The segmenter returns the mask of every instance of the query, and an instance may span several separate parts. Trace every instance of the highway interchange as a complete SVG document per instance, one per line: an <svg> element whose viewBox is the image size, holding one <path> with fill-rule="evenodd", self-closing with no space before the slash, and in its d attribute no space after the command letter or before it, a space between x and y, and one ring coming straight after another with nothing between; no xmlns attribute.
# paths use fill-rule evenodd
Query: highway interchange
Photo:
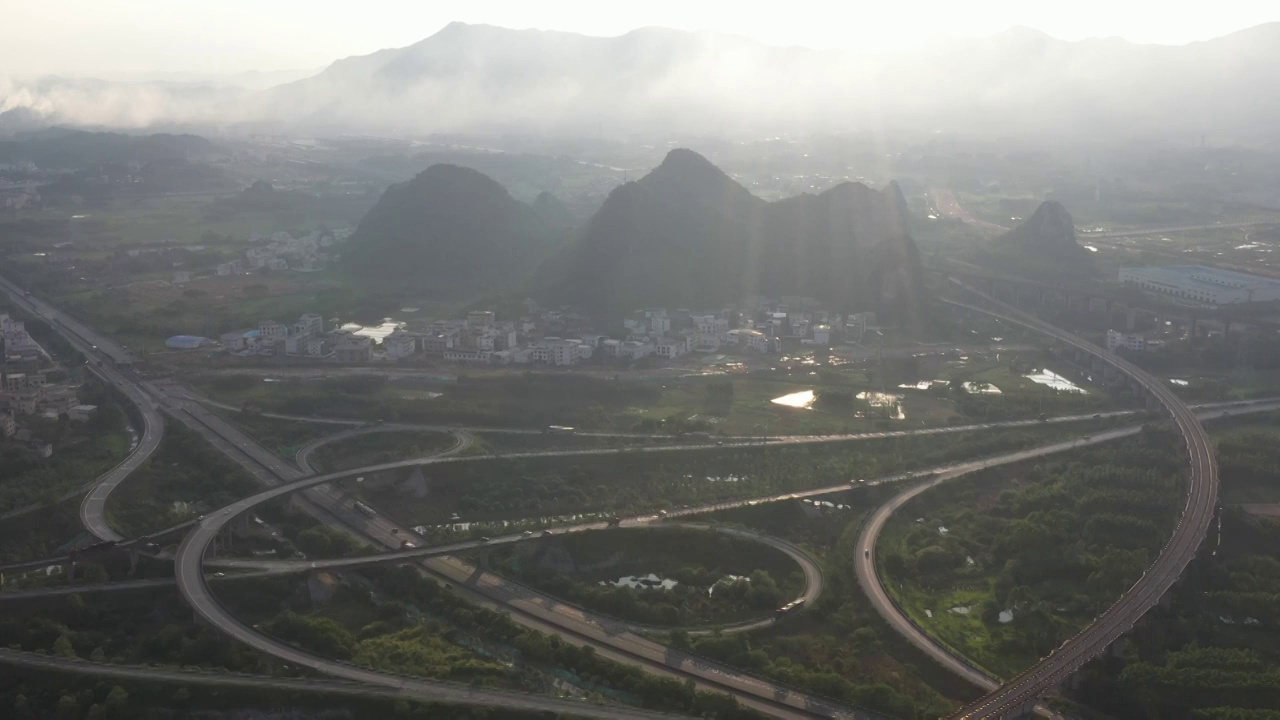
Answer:
<svg viewBox="0 0 1280 720"><path fill-rule="evenodd" d="M341 508L341 497L313 487L374 468L308 478L209 411L177 384L146 382L127 369L128 355L123 349L1 279L0 283L21 306L52 321L90 359L105 356L113 361L95 368L103 378L127 394L139 407L147 424L138 447L122 465L98 480L83 502L81 516L90 532L103 539L123 539L106 525L102 510L110 490L148 457L163 433L161 409L203 435L270 487L253 498L276 497L305 487L304 506L323 520L395 548L403 531L379 516L369 523ZM598 647L602 654L680 677L693 678L705 688L730 692L748 705L782 717L849 717L868 716L695 658L683 658L657 643L613 628L609 624L447 557L428 560L427 573L459 583L459 591L484 605L512 610L513 619ZM962 711L956 717L996 717L1025 706L1120 635L1167 590L1193 554L1216 501L1216 467L1196 417L1161 382L1110 356L1101 358L1143 385L1172 413L1188 444L1193 469L1187 510L1175 534L1152 570L1106 614L1049 658ZM391 687L405 687L406 679L313 658L244 627L220 608L207 587L202 562L218 527L254 505L246 498L207 516L185 538L175 559L175 576L181 590L199 614L224 631L254 647L340 677ZM1097 357L1099 349L1007 307L977 309L1048 335ZM933 432L950 432L1006 425L998 424L834 437L768 438L768 442L821 442ZM721 447L718 443L603 451L563 451L527 455L694 450ZM468 460L456 458L414 459L375 467L404 467L414 464ZM945 481L962 471L958 467L934 478L931 482ZM414 681L429 689L433 681ZM384 562L397 553L376 556ZM1099 433L1092 442L1110 439ZM752 437L742 444L764 440ZM1038 424L1035 420L1012 424Z"/></svg>
<svg viewBox="0 0 1280 720"><path fill-rule="evenodd" d="M558 634L568 641L593 646L600 655L683 680L692 680L702 689L729 692L742 703L779 717L798 718L827 717L870 717L844 709L831 702L809 696L691 656L679 657L664 645L632 633L621 631L588 615L487 572L483 573L455 558L445 557L424 560L424 569L436 579L454 584L457 593L482 606L508 611L517 622L542 631ZM126 369L111 379L141 387L148 400L202 436L269 488L299 479L304 473L261 447L258 443L201 405L176 383L144 380ZM383 517L365 518L342 505L342 498L326 488L311 488L300 494L301 507L326 523L388 547L397 547L402 530ZM90 345L89 358L105 355L118 364L128 364L129 357L125 350L43 303L36 301L22 304L39 316L60 321L55 327ZM269 639L227 617L222 627L254 647L277 651L283 658L299 655L297 650ZM199 571L185 577L176 564L179 588L199 588L191 593L210 616L222 616ZM30 300L21 289L6 282L2 285L17 301ZM401 686L404 678L383 673L379 684ZM350 677L355 670L327 665L338 677ZM358 678L365 682L380 674L361 669ZM430 681L420 681L418 686L430 686ZM192 535L200 535L199 525Z"/></svg>

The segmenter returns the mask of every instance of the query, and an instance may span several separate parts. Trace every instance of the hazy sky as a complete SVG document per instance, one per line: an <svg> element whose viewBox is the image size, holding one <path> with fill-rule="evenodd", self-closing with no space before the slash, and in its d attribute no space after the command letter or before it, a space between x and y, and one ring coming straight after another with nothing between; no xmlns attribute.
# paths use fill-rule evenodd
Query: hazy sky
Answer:
<svg viewBox="0 0 1280 720"><path fill-rule="evenodd" d="M1206 39L1280 18L1280 11L1259 0L1217 0L1211 4L1186 0L1080 0L1072 3L1013 0L917 0L895 4L886 0L792 0L785 2L662 0L626 3L558 0L341 0L0 0L0 74L108 75L125 72L226 72L320 68L337 58L410 44L430 35L452 20L525 28L555 29L595 35L617 35L638 27L657 25L691 30L708 29L734 33L775 44L876 51L917 45L939 35L979 36L993 34L1013 25L1028 25L1067 40L1116 35L1133 41L1175 44Z"/></svg>

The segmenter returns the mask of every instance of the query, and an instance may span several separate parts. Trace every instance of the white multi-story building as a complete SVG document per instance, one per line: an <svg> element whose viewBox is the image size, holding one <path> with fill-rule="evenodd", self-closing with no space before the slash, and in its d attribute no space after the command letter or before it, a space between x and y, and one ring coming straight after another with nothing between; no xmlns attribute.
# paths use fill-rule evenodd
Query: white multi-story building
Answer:
<svg viewBox="0 0 1280 720"><path fill-rule="evenodd" d="M493 353L487 350L455 348L445 350L443 356L446 361L468 364L488 364Z"/></svg>
<svg viewBox="0 0 1280 720"><path fill-rule="evenodd" d="M655 348L652 343L629 340L620 342L614 347L613 351L614 355L620 359L633 361L641 359L654 353Z"/></svg>
<svg viewBox="0 0 1280 720"><path fill-rule="evenodd" d="M768 335L757 330L742 328L728 331L728 334L734 343L742 347L760 352L769 352L771 345L771 341Z"/></svg>
<svg viewBox="0 0 1280 720"><path fill-rule="evenodd" d="M700 352L715 352L719 350L721 343L722 334L716 333L704 333L698 332L694 338L693 343L693 348Z"/></svg>
<svg viewBox="0 0 1280 720"><path fill-rule="evenodd" d="M522 364L529 364L532 360L532 350L528 348L514 347L505 350L501 350L492 352L489 357L490 364L499 365Z"/></svg>
<svg viewBox="0 0 1280 720"><path fill-rule="evenodd" d="M229 351L238 351L246 349L247 345L246 331L235 331L221 334L219 339L222 346Z"/></svg>
<svg viewBox="0 0 1280 720"><path fill-rule="evenodd" d="M285 339L285 352L290 355L307 355L307 344L310 338L308 334L289 334Z"/></svg>
<svg viewBox="0 0 1280 720"><path fill-rule="evenodd" d="M0 335L3 339L7 355L17 355L38 351L38 346L25 329L25 322L11 319L7 314L0 318Z"/></svg>
<svg viewBox="0 0 1280 720"><path fill-rule="evenodd" d="M654 353L668 359L673 359L681 356L688 352L690 348L689 338L685 336L673 336L666 337L656 343Z"/></svg>
<svg viewBox="0 0 1280 720"><path fill-rule="evenodd" d="M274 320L261 320L259 326L259 330L263 342L270 344L274 342L278 339L282 339L288 335L288 327L285 325Z"/></svg>
<svg viewBox="0 0 1280 720"><path fill-rule="evenodd" d="M729 331L729 323L727 318L712 314L706 315L694 315L690 316L690 320L694 328L702 335L714 335L718 338Z"/></svg>
<svg viewBox="0 0 1280 720"><path fill-rule="evenodd" d="M38 389L46 386L46 376L42 373L34 373L30 374L22 373L8 373L4 376L3 389L7 392L16 392L24 390Z"/></svg>
<svg viewBox="0 0 1280 720"><path fill-rule="evenodd" d="M324 333L324 319L319 313L307 313L302 315L294 327L294 333L299 335L320 334Z"/></svg>
<svg viewBox="0 0 1280 720"><path fill-rule="evenodd" d="M494 336L494 345L495 349L509 349L518 346L518 334L514 323L508 322L504 322L494 326L490 331Z"/></svg>
<svg viewBox="0 0 1280 720"><path fill-rule="evenodd" d="M493 311L479 310L468 312L466 320L467 327L485 328L493 326L495 319L495 314Z"/></svg>
<svg viewBox="0 0 1280 720"><path fill-rule="evenodd" d="M455 347L456 340L456 335L449 333L431 333L426 336L423 341L423 351L429 354L441 354Z"/></svg>
<svg viewBox="0 0 1280 720"><path fill-rule="evenodd" d="M312 335L306 338L306 354L311 357L326 357L331 351L331 344L328 338L322 335Z"/></svg>
<svg viewBox="0 0 1280 720"><path fill-rule="evenodd" d="M17 427L15 417L9 412L0 413L0 437L10 438L16 433Z"/></svg>
<svg viewBox="0 0 1280 720"><path fill-rule="evenodd" d="M67 387L60 387L44 391L41 395L39 406L41 411L45 414L54 417L67 413L80 404L74 389Z"/></svg>
<svg viewBox="0 0 1280 720"><path fill-rule="evenodd" d="M1142 351L1146 350L1147 345L1145 337L1141 334L1123 333L1113 330L1108 330L1106 338L1106 346L1109 351L1114 352L1119 348L1123 348L1130 351Z"/></svg>
<svg viewBox="0 0 1280 720"><path fill-rule="evenodd" d="M547 337L540 342L530 347L532 361L559 366L573 365L592 356L593 348L577 339L565 339L553 337Z"/></svg>
<svg viewBox="0 0 1280 720"><path fill-rule="evenodd" d="M397 361L410 357L418 352L418 335L401 329L397 329L383 339L383 348L389 360Z"/></svg>
<svg viewBox="0 0 1280 720"><path fill-rule="evenodd" d="M248 249L245 254L248 266L251 270L263 267L267 261L276 255L273 251L264 246L262 247L253 247Z"/></svg>
<svg viewBox="0 0 1280 720"><path fill-rule="evenodd" d="M372 338L346 333L342 333L336 336L334 354L336 361L343 363L361 364L368 363L371 359L374 342Z"/></svg>
<svg viewBox="0 0 1280 720"><path fill-rule="evenodd" d="M495 333L483 331L481 332L474 332L467 336L467 342L463 344L479 350L494 351L497 337Z"/></svg>
<svg viewBox="0 0 1280 720"><path fill-rule="evenodd" d="M173 282L176 284L184 284L191 281L191 273L188 271L174 271L173 278Z"/></svg>
<svg viewBox="0 0 1280 720"><path fill-rule="evenodd" d="M803 338L808 336L811 326L811 322L807 315L802 313L790 313L788 316L788 324L791 336Z"/></svg>
<svg viewBox="0 0 1280 720"><path fill-rule="evenodd" d="M12 407L22 414L27 415L32 415L36 413L42 398L42 392L38 389L33 389L29 390L24 390L10 394L10 402Z"/></svg>

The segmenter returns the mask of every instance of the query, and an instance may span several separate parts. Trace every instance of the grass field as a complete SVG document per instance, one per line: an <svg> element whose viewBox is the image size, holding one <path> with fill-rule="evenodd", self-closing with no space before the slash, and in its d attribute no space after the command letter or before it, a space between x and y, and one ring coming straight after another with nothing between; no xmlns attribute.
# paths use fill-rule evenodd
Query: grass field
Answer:
<svg viewBox="0 0 1280 720"><path fill-rule="evenodd" d="M421 431L389 431L365 434L324 445L313 454L312 463L320 472L331 472L409 458L424 457L435 454L455 446L458 441L451 434Z"/></svg>
<svg viewBox="0 0 1280 720"><path fill-rule="evenodd" d="M1280 466L1274 465L1267 453L1259 449L1280 443L1280 413L1223 420L1213 429L1213 438L1220 460L1220 474L1223 480L1221 497L1224 504L1252 503L1280 503Z"/></svg>
<svg viewBox="0 0 1280 720"><path fill-rule="evenodd" d="M589 430L667 434L691 431L740 436L842 433L905 429L1057 414L1094 412L1119 405L1103 390L1089 385L1089 395L1052 390L1013 373L1004 364L988 363L970 368L943 368L938 375L995 384L1005 391L1000 395L965 397L941 385L927 390L898 388L898 378L869 384L866 371L858 368L768 369L725 375L651 375L590 372L558 373L492 369L459 371L455 383L434 376L370 375L335 377L285 375L268 383L249 375L194 373L185 378L210 398L237 405L249 403L264 411L443 425L542 428L554 424ZM812 392L801 408L780 404L773 400Z"/></svg>
<svg viewBox="0 0 1280 720"><path fill-rule="evenodd" d="M1142 575L1174 527L1186 481L1184 466L1170 453L1177 448L1177 435L1165 428L1148 428L1137 437L1008 467L984 471L934 488L912 500L891 518L877 544L877 560L886 589L918 626L966 659L1002 678L1017 674L1093 618Z"/></svg>
<svg viewBox="0 0 1280 720"><path fill-rule="evenodd" d="M1030 665L1037 658L1026 653L1011 653L1002 644L1003 636L1013 634L1012 628L1002 627L996 629L983 622L980 610L985 603L989 603L994 593L994 578L990 576L975 576L964 583L943 589L926 588L914 583L890 578L881 570L887 589L899 605L914 622L959 655L1000 677L1011 677ZM896 518L886 526L877 545L882 548L898 546L912 525L912 519Z"/></svg>
<svg viewBox="0 0 1280 720"><path fill-rule="evenodd" d="M246 433L269 450L292 463L299 449L310 442L338 431L333 425L267 418L255 414L230 411L215 408L213 411Z"/></svg>
<svg viewBox="0 0 1280 720"><path fill-rule="evenodd" d="M372 475L361 490L374 507L409 526L448 523L454 512L467 522L493 522L600 512L624 515L719 500L767 496L884 475L1028 447L1076 433L1087 434L1094 426L1083 422L1068 428L1062 426L1026 427L998 434L969 432L926 437L855 441L817 445L729 447L683 452L632 452L623 447L615 453L579 457L513 458L425 467L423 482L410 469Z"/></svg>
<svg viewBox="0 0 1280 720"><path fill-rule="evenodd" d="M562 599L622 619L645 624L672 627L719 625L768 616L773 610L803 591L804 573L788 555L769 545L705 530L675 527L655 527L613 530L563 536L550 551L547 543L495 549L486 552L485 562L493 568ZM638 586L614 585L625 579L654 575L667 585Z"/></svg>

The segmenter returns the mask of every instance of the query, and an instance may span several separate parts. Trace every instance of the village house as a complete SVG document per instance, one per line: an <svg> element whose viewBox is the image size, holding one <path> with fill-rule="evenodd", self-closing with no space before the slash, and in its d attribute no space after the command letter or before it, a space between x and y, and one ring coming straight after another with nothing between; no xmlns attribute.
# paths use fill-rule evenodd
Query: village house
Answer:
<svg viewBox="0 0 1280 720"><path fill-rule="evenodd" d="M403 360L417 354L419 345L419 335L402 329L397 329L383 339L383 347L388 359L395 361Z"/></svg>

